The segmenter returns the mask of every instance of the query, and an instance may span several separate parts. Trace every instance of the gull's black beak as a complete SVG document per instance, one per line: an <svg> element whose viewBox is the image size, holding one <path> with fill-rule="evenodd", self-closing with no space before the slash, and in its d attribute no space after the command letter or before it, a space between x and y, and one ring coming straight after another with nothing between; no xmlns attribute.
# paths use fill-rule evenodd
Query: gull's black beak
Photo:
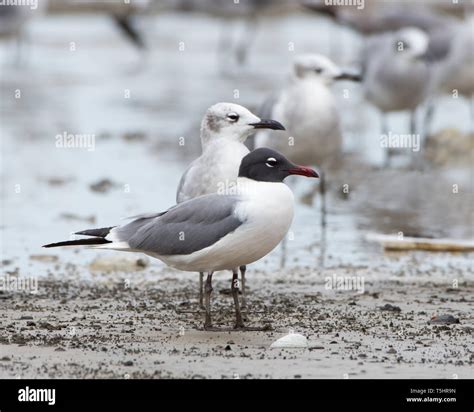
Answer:
<svg viewBox="0 0 474 412"><path fill-rule="evenodd" d="M319 174L314 170L309 167L296 165L292 165L294 166L288 169L287 168L287 172L292 175L299 175L308 177L319 178Z"/></svg>
<svg viewBox="0 0 474 412"><path fill-rule="evenodd" d="M347 80L351 81L360 82L362 81L362 77L361 75L356 73L342 72L341 74L333 78L336 80Z"/></svg>
<svg viewBox="0 0 474 412"><path fill-rule="evenodd" d="M256 129L264 129L281 130L285 130L285 128L282 124L277 121L273 120L263 120L263 119L256 123L251 123L250 126L252 126Z"/></svg>

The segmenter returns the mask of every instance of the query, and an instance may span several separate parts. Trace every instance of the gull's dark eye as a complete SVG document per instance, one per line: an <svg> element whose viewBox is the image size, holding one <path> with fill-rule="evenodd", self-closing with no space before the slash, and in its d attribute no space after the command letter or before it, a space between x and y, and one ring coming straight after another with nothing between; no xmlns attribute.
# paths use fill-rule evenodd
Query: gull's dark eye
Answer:
<svg viewBox="0 0 474 412"><path fill-rule="evenodd" d="M323 69L319 67L314 70L317 74L318 74L322 73Z"/></svg>
<svg viewBox="0 0 474 412"><path fill-rule="evenodd" d="M233 122L237 122L239 119L239 115L235 113L232 112L232 113L227 114L227 118L231 121Z"/></svg>
<svg viewBox="0 0 474 412"><path fill-rule="evenodd" d="M276 159L272 157L271 157L266 160L266 164L267 166L272 168L278 164L276 163L278 163Z"/></svg>

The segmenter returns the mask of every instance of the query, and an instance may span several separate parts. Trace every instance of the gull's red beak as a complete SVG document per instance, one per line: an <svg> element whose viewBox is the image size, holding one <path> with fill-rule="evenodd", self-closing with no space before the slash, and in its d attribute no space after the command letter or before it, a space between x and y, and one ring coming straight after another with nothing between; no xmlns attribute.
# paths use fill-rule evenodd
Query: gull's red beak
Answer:
<svg viewBox="0 0 474 412"><path fill-rule="evenodd" d="M308 167L296 165L296 166L289 169L288 168L288 172L292 175L299 175L308 177L319 178L319 174L314 170Z"/></svg>

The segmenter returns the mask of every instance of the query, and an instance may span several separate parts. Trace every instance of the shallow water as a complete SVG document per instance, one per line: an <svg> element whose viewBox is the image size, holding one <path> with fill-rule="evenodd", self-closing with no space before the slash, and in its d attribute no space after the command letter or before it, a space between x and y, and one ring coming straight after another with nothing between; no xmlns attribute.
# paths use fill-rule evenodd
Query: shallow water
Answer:
<svg viewBox="0 0 474 412"><path fill-rule="evenodd" d="M2 259L12 260L24 275L43 276L51 269L47 265L32 261L29 256L43 253L57 255L60 262L87 266L99 253L94 251L41 250L42 244L65 239L74 231L94 226L109 226L122 217L149 211L164 210L174 204L175 192L180 177L189 162L199 154L199 122L207 107L218 101L234 101L255 110L268 93L280 87L286 79L295 53L314 51L332 55L343 65L352 66L361 41L346 30L336 29L323 19L301 14L264 20L245 66L237 69L217 55L217 39L223 25L219 20L200 15L164 14L147 18L145 24L150 51L145 55L135 50L115 32L110 21L102 16L49 16L33 22L29 28L29 42L23 50L22 64L15 64L15 51L8 42L1 43L2 177ZM392 193L381 183L367 194L381 190L379 216L375 218L375 205L364 209L364 199L344 201L337 194L340 180L335 183L329 196L324 262L325 267L377 267L409 275L414 268L429 276L437 268L460 270L463 276L472 276L471 256L463 254L384 254L378 246L364 242L363 235L368 231L399 232L401 223L419 234L427 234L434 224L444 236L472 237L472 229L464 230L472 220L470 208L457 220L444 224L435 213L432 218L415 219L412 203L402 201L420 190L408 184ZM375 110L363 103L357 85L345 84L334 88L339 97L347 148L374 166L381 161L383 153L378 143L379 118ZM285 263L288 268L302 267L317 271L321 266L321 232L318 193L311 207L299 202L287 246ZM473 125L465 102L442 98L433 126L436 131L451 126L466 132ZM93 149L56 147L57 134L94 134ZM269 271L281 266L282 250L278 248L253 267ZM448 183L460 182L472 200L472 174L470 170L461 170L454 181L447 172L442 172ZM117 184L107 193L93 193L88 186L102 179L109 179ZM391 129L406 133L407 115L398 113L390 118ZM432 194L446 198L446 204L425 199L432 209L450 207L450 201L433 182ZM83 218L92 218L93 222L61 218L65 212ZM303 183L296 188L298 198L310 187ZM396 212L386 204L392 201L401 203ZM350 99L341 99L344 87L350 90ZM295 52L288 51L288 38L295 44ZM185 138L185 146L179 144L180 136ZM367 165L367 173L378 173ZM14 98L19 89L22 98ZM179 51L180 41L185 50Z"/></svg>

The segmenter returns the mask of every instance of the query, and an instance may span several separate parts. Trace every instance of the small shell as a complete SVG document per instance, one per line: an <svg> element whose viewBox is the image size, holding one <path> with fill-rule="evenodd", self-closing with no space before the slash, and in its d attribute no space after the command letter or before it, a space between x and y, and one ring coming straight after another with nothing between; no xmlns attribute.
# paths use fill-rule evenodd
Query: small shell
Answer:
<svg viewBox="0 0 474 412"><path fill-rule="evenodd" d="M295 333L291 333L281 338L280 338L271 344L270 348L308 348L308 342L306 337L300 334Z"/></svg>

